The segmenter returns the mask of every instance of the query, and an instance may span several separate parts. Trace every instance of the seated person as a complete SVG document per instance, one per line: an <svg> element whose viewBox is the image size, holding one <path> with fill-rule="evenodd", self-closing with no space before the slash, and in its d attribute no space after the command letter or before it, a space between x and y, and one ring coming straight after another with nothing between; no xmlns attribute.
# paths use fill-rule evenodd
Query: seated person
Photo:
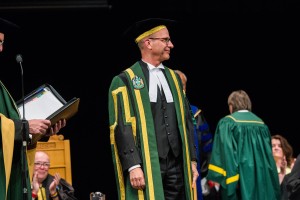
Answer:
<svg viewBox="0 0 300 200"><path fill-rule="evenodd" d="M50 160L49 155L45 152L41 151L37 151L35 154L34 168L33 172L32 187L32 199L39 200L77 200L77 199L74 195L74 188L62 178L60 177L59 173L55 173L55 175L54 176L48 173L48 172L50 165Z"/></svg>

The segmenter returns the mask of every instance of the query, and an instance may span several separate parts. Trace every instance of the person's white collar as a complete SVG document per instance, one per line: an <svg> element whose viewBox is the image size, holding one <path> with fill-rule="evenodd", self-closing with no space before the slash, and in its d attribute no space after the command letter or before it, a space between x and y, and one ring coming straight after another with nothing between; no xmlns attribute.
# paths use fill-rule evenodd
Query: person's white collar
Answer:
<svg viewBox="0 0 300 200"><path fill-rule="evenodd" d="M156 68L157 69L164 69L164 67L162 63L161 63L156 67L153 65L149 63L144 61L146 63L147 63L149 70Z"/></svg>
<svg viewBox="0 0 300 200"><path fill-rule="evenodd" d="M164 67L162 63L156 67L151 64L146 62L148 66L149 72L149 92L150 102L157 102L157 85L160 89L162 88L164 92L166 99L166 100L168 103L173 102L173 97L166 79L161 69L164 69Z"/></svg>
<svg viewBox="0 0 300 200"><path fill-rule="evenodd" d="M250 112L247 110L240 110L237 112Z"/></svg>

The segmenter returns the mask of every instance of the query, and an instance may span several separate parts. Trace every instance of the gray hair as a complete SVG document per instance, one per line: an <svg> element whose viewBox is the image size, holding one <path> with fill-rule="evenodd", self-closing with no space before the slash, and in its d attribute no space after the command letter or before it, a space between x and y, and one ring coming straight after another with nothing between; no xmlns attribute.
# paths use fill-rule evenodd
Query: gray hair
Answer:
<svg viewBox="0 0 300 200"><path fill-rule="evenodd" d="M252 109L252 104L250 98L247 93L243 90L236 90L231 93L228 98L228 106L232 105L232 112L235 112L241 110L246 110L251 111Z"/></svg>

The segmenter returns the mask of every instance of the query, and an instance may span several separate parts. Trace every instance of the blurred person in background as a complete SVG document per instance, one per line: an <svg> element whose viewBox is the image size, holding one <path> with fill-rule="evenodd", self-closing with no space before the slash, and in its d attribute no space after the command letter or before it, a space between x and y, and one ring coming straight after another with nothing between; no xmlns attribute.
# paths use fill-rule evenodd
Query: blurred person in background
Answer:
<svg viewBox="0 0 300 200"><path fill-rule="evenodd" d="M272 136L272 151L274 159L276 163L279 179L280 185L285 176L286 175L290 173L293 166L294 160L293 154L293 150L292 146L288 143L287 139L281 135L277 134Z"/></svg>

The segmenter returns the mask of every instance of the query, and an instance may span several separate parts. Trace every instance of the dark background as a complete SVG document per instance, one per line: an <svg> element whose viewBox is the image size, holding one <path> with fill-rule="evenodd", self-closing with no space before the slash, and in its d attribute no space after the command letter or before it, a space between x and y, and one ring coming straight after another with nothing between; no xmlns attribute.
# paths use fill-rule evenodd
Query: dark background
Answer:
<svg viewBox="0 0 300 200"><path fill-rule="evenodd" d="M67 126L60 131L71 144L72 180L77 195L80 200L89 199L89 192L101 191L106 194L108 200L117 199L117 193L111 155L108 119L108 89L113 76L117 74L140 58L136 45L124 42L122 32L135 21L150 17L164 17L180 21L179 29L170 33L175 47L171 53L171 59L165 63L169 67L182 70L188 77L188 86L187 93L191 103L201 108L213 132L219 119L228 114L227 98L231 91L238 89L245 89L250 96L253 104L253 111L267 123L272 134L283 134L293 146L295 157L299 152L298 138L299 88L298 62L299 48L299 2L279 0L275 1L261 0L246 1L230 0L191 1L185 0L121 1L24 1L0 1L0 16L16 23L22 28L19 35L6 35L5 50L0 55L0 77L16 101L22 98L20 65L14 60L17 54L23 54L24 81L25 93L28 93L44 83L50 83L67 101L75 96L80 98L79 112L67 122Z"/></svg>

